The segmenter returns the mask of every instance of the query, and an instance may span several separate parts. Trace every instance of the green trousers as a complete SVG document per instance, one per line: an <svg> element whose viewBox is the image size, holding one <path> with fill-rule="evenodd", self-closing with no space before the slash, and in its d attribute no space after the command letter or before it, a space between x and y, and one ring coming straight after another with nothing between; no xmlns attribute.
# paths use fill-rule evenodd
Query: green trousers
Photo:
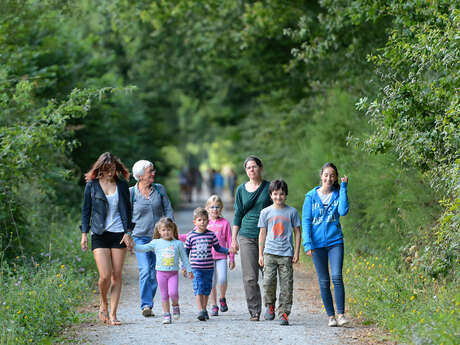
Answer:
<svg viewBox="0 0 460 345"><path fill-rule="evenodd" d="M292 257L280 256L269 254L264 254L264 277L263 281L264 295L264 301L265 305L272 304L274 305L276 301L277 279L279 277L279 286L278 313L280 316L284 313L289 315L292 307L293 291L293 274Z"/></svg>

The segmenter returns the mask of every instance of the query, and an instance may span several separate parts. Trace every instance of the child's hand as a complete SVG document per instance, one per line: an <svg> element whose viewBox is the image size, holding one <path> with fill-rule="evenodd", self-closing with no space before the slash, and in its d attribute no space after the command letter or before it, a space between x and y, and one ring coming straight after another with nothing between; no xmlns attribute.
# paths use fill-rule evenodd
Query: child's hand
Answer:
<svg viewBox="0 0 460 345"><path fill-rule="evenodd" d="M184 269L183 267L182 272L183 277L186 277L187 276L187 272L185 268Z"/></svg>
<svg viewBox="0 0 460 345"><path fill-rule="evenodd" d="M191 281L194 277L193 272L189 272L188 275L190 280L191 278Z"/></svg>
<svg viewBox="0 0 460 345"><path fill-rule="evenodd" d="M312 256L312 252L314 252L312 250L308 250L306 253L306 255L311 256Z"/></svg>
<svg viewBox="0 0 460 345"><path fill-rule="evenodd" d="M344 182L348 183L348 176L345 175L345 176L341 178L341 181Z"/></svg>
<svg viewBox="0 0 460 345"><path fill-rule="evenodd" d="M235 262L234 261L230 261L229 264L229 269L232 270L235 268Z"/></svg>
<svg viewBox="0 0 460 345"><path fill-rule="evenodd" d="M259 256L259 265L262 267L264 267L264 260L263 256Z"/></svg>
<svg viewBox="0 0 460 345"><path fill-rule="evenodd" d="M299 259L298 255L296 254L294 254L292 261L292 263L297 263Z"/></svg>

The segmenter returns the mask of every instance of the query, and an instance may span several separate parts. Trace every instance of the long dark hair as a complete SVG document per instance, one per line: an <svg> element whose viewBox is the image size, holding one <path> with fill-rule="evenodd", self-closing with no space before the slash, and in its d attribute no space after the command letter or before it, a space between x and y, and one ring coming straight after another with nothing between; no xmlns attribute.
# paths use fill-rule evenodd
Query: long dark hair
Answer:
<svg viewBox="0 0 460 345"><path fill-rule="evenodd" d="M130 174L128 169L124 165L118 157L109 152L104 152L106 153L101 154L90 170L85 174L85 178L86 182L97 178L101 178L105 173L109 171L115 166L116 174L115 178L119 178L122 175L128 181Z"/></svg>
<svg viewBox="0 0 460 345"><path fill-rule="evenodd" d="M330 162L326 162L322 167L320 171L320 179L325 168L332 168L335 172L337 178L333 185L333 188L338 189L340 189L340 185L338 182L338 180L339 176L337 167L332 163ZM321 180L320 180L320 184L322 184Z"/></svg>

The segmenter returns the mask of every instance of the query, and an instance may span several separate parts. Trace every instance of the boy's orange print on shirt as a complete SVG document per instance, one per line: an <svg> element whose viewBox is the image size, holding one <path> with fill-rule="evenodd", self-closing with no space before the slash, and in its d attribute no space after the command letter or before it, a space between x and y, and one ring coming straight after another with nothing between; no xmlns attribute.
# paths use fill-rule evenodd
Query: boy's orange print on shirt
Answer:
<svg viewBox="0 0 460 345"><path fill-rule="evenodd" d="M276 216L270 219L269 218L269 222L273 222L274 223L273 228L273 233L275 238L277 237L281 237L284 233L284 225L283 221L286 222L290 221L289 220L288 218L281 216Z"/></svg>

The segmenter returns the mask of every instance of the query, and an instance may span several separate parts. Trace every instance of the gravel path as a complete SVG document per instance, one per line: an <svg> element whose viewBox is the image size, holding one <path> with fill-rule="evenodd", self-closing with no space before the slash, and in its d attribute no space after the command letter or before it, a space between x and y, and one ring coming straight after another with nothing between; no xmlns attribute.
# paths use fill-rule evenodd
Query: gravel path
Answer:
<svg viewBox="0 0 460 345"><path fill-rule="evenodd" d="M139 308L138 277L136 257L131 253L125 264L123 280L124 284L119 308L118 317L122 322L121 326L108 326L96 322L83 324L76 330L75 341L80 344L108 345L143 344L191 345L200 344L226 345L245 344L288 344L335 345L347 343L344 338L353 339L352 328L328 328L326 313L319 310L319 293L310 291L316 287L316 278L310 273L296 269L294 284L294 302L290 320L290 326L280 326L277 319L270 321L250 322L245 300L240 268L239 255L236 260L237 266L233 271L229 271L229 283L227 295L229 311L204 322L196 320L197 310L191 281L180 276L180 292L181 318L169 325L162 325L162 311L158 290L155 298L154 309L155 317L145 318L141 315ZM189 207L176 211L176 218L181 234L191 229L193 208ZM229 221L232 217L232 212L225 212L224 215ZM94 313L96 317L97 305Z"/></svg>

